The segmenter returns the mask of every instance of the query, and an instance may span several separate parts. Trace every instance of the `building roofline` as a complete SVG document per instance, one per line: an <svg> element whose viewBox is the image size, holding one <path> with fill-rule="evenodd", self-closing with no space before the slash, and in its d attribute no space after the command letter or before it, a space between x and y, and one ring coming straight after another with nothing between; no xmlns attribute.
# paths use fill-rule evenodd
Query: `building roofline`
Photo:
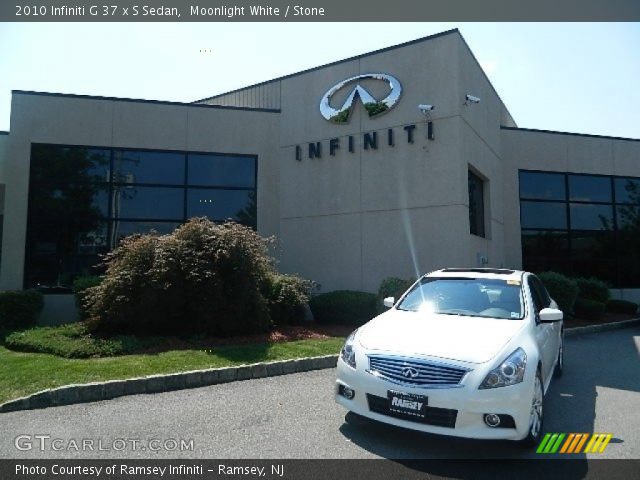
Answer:
<svg viewBox="0 0 640 480"><path fill-rule="evenodd" d="M518 131L534 133L540 133L562 135L574 136L592 138L611 140L618 140L625 141L640 142L640 139L635 138L621 137L600 135L558 131L537 129L514 127L501 126L500 129L505 130Z"/></svg>
<svg viewBox="0 0 640 480"><path fill-rule="evenodd" d="M45 92L17 90L12 90L12 94L19 95L49 96L54 97L101 100L116 101L165 105L193 107L202 108L211 108L225 110L234 110L273 113L281 113L280 109L261 108L215 105L179 102L156 100L98 96L78 94L72 94Z"/></svg>
<svg viewBox="0 0 640 480"><path fill-rule="evenodd" d="M228 91L205 98L193 101L195 102L203 102L234 93L256 87L265 85L273 82L277 82L325 68L341 64L347 62L364 58L396 49L401 48L456 33L461 36L458 28L452 29L398 44L357 55L332 62L300 71L242 87Z"/></svg>
<svg viewBox="0 0 640 480"><path fill-rule="evenodd" d="M459 36L470 55L477 65L482 74L486 80L490 87L498 98L503 107L506 111L515 124L518 125L513 116L502 99L478 60L462 34L460 32Z"/></svg>

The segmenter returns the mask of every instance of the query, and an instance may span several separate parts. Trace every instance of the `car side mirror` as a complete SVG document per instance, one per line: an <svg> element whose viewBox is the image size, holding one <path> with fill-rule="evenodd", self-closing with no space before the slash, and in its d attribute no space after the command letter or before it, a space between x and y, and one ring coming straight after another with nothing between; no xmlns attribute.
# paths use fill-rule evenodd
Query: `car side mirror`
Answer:
<svg viewBox="0 0 640 480"><path fill-rule="evenodd" d="M395 298L393 297L385 297L383 301L384 306L388 308L392 308L395 302Z"/></svg>
<svg viewBox="0 0 640 480"><path fill-rule="evenodd" d="M552 308L543 308L539 313L540 322L547 323L557 322L563 320L563 313L561 310Z"/></svg>

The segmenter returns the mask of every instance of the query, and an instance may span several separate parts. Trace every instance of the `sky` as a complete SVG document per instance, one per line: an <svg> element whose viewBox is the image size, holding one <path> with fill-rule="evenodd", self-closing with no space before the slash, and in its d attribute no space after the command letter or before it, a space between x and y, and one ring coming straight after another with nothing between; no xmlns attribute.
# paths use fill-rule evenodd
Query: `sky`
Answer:
<svg viewBox="0 0 640 480"><path fill-rule="evenodd" d="M458 27L519 127L640 138L640 23L339 23L46 23L0 23L0 130L10 130L10 102L12 89L188 102L352 56Z"/></svg>

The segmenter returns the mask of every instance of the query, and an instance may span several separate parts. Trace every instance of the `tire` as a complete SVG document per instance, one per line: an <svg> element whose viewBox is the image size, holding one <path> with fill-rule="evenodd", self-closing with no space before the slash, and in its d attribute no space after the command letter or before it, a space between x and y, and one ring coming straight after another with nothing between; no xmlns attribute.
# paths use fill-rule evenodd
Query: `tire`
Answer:
<svg viewBox="0 0 640 480"><path fill-rule="evenodd" d="M559 347L558 358L553 374L555 378L559 378L563 375L564 353L564 331L562 331L560 338L560 343Z"/></svg>
<svg viewBox="0 0 640 480"><path fill-rule="evenodd" d="M534 382L534 392L532 398L532 403L530 417L529 430L527 436L522 441L522 445L529 447L538 445L542 436L543 424L543 407L544 393L541 373L539 368L538 370Z"/></svg>

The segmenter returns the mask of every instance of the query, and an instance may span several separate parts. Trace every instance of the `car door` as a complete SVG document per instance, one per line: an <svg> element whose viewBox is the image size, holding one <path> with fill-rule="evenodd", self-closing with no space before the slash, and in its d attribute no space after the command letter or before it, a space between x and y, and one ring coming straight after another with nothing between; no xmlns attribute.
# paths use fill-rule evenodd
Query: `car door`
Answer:
<svg viewBox="0 0 640 480"><path fill-rule="evenodd" d="M549 323L541 323L539 320L539 313L541 309L546 307L546 301L536 282L537 278L532 275L527 278L527 283L530 293L533 305L536 325L535 330L535 337L540 350L540 357L542 361L542 370L544 381L548 378L555 359L554 354L554 343L553 339L554 333L553 324Z"/></svg>
<svg viewBox="0 0 640 480"><path fill-rule="evenodd" d="M555 322L547 324L550 328L549 351L550 357L549 368L551 369L555 362L560 345L562 330L562 322ZM552 300L542 281L534 275L532 275L533 286L538 290L539 294L543 302L544 308L552 307ZM556 308L555 301L553 307Z"/></svg>

